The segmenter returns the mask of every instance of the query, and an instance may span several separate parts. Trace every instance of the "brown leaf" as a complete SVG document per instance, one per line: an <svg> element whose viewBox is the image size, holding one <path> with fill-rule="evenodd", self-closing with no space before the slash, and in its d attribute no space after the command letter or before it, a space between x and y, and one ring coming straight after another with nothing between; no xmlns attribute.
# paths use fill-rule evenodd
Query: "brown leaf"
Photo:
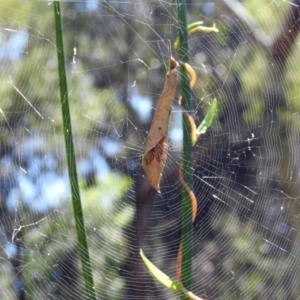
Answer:
<svg viewBox="0 0 300 300"><path fill-rule="evenodd" d="M171 109L172 99L173 101L177 83L178 72L177 70L178 64L171 54L171 46L170 41L168 41L169 57L169 69L166 75L166 79L163 91L159 100L152 122L148 136L142 161L142 165L150 184L159 192L161 188L159 188L162 172L166 162L168 146L168 126Z"/></svg>
<svg viewBox="0 0 300 300"><path fill-rule="evenodd" d="M184 108L181 103L182 97L183 96L180 96L178 102L183 112L187 118L190 125L191 139L193 147L196 144L197 140L197 128L194 119Z"/></svg>
<svg viewBox="0 0 300 300"><path fill-rule="evenodd" d="M182 63L183 67L184 66L190 77L190 88L193 88L195 85L197 80L197 76L195 70L187 63Z"/></svg>
<svg viewBox="0 0 300 300"><path fill-rule="evenodd" d="M197 200L194 193L189 187L185 181L183 176L182 163L179 170L179 172L180 180L183 186L187 191L189 195L191 201L192 213L192 222L194 222L197 214L197 210L198 206L197 204ZM182 243L180 243L180 246L178 252L176 267L177 279L180 283L182 279L181 273L182 261Z"/></svg>

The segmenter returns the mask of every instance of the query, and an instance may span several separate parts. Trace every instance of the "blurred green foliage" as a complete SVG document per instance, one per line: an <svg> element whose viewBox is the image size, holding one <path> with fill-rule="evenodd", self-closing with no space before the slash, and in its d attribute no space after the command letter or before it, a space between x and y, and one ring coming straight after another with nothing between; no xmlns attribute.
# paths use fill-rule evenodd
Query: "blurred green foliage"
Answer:
<svg viewBox="0 0 300 300"><path fill-rule="evenodd" d="M103 297L121 299L122 289L124 282L119 276L118 271L127 254L127 241L123 231L129 224L133 216L134 209L131 205L119 202L124 193L131 185L127 177L123 176L108 175L97 185L91 188L87 188L82 184L81 192L87 236L89 243L89 248L93 269L95 288ZM53 294L63 299L76 295L82 295L83 285L80 273L81 271L77 248L77 241L74 220L72 216L72 208L70 203L65 203L60 209L56 210L39 223L34 229L30 228L24 229L25 245L25 250L27 254L25 276L28 286L33 288L27 292L33 294L35 299L41 299L44 295ZM116 178L118 183L118 188L116 188Z"/></svg>

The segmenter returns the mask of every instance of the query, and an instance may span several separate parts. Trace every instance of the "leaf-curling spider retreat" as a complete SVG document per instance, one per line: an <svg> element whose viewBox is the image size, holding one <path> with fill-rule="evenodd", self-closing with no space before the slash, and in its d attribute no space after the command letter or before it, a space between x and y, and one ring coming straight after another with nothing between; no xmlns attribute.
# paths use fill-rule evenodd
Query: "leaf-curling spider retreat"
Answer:
<svg viewBox="0 0 300 300"><path fill-rule="evenodd" d="M168 145L167 137L165 136L164 136L157 145L150 150L144 158L146 165L148 165L152 162L154 158L156 159L158 163L164 162L166 158L167 151Z"/></svg>

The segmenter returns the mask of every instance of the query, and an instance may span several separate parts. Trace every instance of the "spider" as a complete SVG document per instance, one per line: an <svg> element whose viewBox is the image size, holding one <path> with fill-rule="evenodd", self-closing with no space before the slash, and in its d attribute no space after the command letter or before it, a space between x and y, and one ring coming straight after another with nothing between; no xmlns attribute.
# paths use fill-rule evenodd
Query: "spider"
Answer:
<svg viewBox="0 0 300 300"><path fill-rule="evenodd" d="M163 137L157 145L150 150L144 158L146 165L150 164L153 160L155 157L158 163L164 162L167 148L167 137Z"/></svg>

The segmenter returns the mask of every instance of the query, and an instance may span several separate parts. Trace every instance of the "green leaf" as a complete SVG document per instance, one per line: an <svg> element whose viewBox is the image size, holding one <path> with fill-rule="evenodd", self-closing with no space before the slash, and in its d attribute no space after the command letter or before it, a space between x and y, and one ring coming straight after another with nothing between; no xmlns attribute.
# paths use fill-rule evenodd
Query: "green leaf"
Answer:
<svg viewBox="0 0 300 300"><path fill-rule="evenodd" d="M151 263L144 254L142 249L140 249L140 255L143 261L152 275L154 277L161 283L167 287L178 293L181 296L187 297L187 299L199 300L203 300L202 299L194 295L193 293L186 290L181 283L178 282L173 280L168 276Z"/></svg>
<svg viewBox="0 0 300 300"><path fill-rule="evenodd" d="M198 26L203 24L205 22L201 21L196 21L198 22L194 22L187 25L187 29L188 31Z"/></svg>
<svg viewBox="0 0 300 300"><path fill-rule="evenodd" d="M167 287L177 292L179 290L182 288L181 284L174 281L168 276L161 271L150 262L144 254L142 249L140 249L140 255L143 261L152 275L160 282Z"/></svg>
<svg viewBox="0 0 300 300"><path fill-rule="evenodd" d="M218 103L215 97L209 110L204 119L199 126L196 131L197 140L196 141L197 143L198 138L203 134L212 126L213 122L214 122L218 107Z"/></svg>
<svg viewBox="0 0 300 300"><path fill-rule="evenodd" d="M215 24L214 23L212 27L200 26L204 23L202 21L198 21L187 25L188 36L196 32L210 33L215 32L215 33L220 31L216 28ZM174 48L177 49L179 45L179 37L177 37L174 44Z"/></svg>
<svg viewBox="0 0 300 300"><path fill-rule="evenodd" d="M215 23L213 26L214 27L198 26L193 28L188 31L188 34L189 36L197 32L207 33L211 33L215 32L216 33L220 31L215 27Z"/></svg>
<svg viewBox="0 0 300 300"><path fill-rule="evenodd" d="M194 22L187 25L187 31L189 31L196 27L197 27L203 24L203 21L196 21L198 22ZM176 38L178 39L176 39L174 44L174 48L177 49L179 45L179 37Z"/></svg>

